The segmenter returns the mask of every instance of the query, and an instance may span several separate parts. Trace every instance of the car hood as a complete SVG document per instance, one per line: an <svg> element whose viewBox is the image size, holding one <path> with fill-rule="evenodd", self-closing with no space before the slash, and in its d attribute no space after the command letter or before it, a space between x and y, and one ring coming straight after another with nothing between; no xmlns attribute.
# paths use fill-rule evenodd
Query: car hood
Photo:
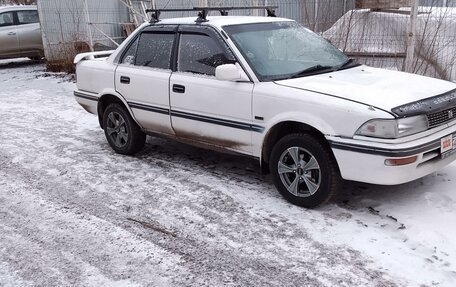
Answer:
<svg viewBox="0 0 456 287"><path fill-rule="evenodd" d="M321 93L361 103L381 109L390 112L393 108L432 97L444 94L452 90L456 89L456 84L451 82L436 79L413 74L364 66L360 66L352 68L330 73L293 79L277 81L274 83L284 86Z"/></svg>

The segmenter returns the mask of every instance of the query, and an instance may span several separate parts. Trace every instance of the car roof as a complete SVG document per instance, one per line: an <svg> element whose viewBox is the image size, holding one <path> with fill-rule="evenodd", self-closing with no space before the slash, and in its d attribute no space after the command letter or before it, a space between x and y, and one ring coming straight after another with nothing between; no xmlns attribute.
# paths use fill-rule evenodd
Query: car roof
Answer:
<svg viewBox="0 0 456 287"><path fill-rule="evenodd" d="M284 21L294 21L289 19L284 18L272 17L245 16L208 16L207 19L209 21L200 23L199 25L206 25L218 27L220 28L224 26L231 25L247 24L258 23L283 22ZM195 20L198 18L196 17L173 18L160 20L157 24L166 24L170 25L173 24L180 25L184 24L189 25L196 25Z"/></svg>
<svg viewBox="0 0 456 287"><path fill-rule="evenodd" d="M37 6L35 5L10 5L6 6L0 6L0 12L12 11L23 10L37 10Z"/></svg>

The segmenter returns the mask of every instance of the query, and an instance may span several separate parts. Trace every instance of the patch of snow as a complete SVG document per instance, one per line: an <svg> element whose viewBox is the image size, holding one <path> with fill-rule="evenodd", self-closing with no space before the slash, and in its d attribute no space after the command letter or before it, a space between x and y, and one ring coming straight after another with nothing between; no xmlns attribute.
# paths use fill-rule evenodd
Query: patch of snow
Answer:
<svg viewBox="0 0 456 287"><path fill-rule="evenodd" d="M24 287L28 286L32 286L34 285L30 282L25 281L16 274L19 272L15 272L10 269L8 264L4 263L5 262L0 262L0 286L5 287L24 286Z"/></svg>
<svg viewBox="0 0 456 287"><path fill-rule="evenodd" d="M437 173L411 183L393 187L383 187L354 183L345 184L338 201L315 210L308 210L291 205L278 194L268 176L262 176L255 162L249 159L202 150L170 141L149 137L144 151L133 157L122 156L114 153L107 144L96 117L87 113L77 104L72 95L75 84L57 76L43 77L44 66L27 61L11 62L0 61L0 123L0 285L47 285L51 284L91 286L103 285L116 286L222 286L229 285L252 286L422 286L456 286L456 235L454 230L456 197L454 186L456 179L456 163Z"/></svg>

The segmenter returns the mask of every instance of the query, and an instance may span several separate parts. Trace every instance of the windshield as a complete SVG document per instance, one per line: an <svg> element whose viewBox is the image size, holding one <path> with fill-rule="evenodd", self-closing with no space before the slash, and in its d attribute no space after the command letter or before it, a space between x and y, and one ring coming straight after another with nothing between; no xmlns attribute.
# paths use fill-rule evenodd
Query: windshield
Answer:
<svg viewBox="0 0 456 287"><path fill-rule="evenodd" d="M248 24L227 26L223 27L253 69L260 81L269 81L292 78L333 71L341 67L348 62L348 58L340 51L321 37L293 21L279 22Z"/></svg>

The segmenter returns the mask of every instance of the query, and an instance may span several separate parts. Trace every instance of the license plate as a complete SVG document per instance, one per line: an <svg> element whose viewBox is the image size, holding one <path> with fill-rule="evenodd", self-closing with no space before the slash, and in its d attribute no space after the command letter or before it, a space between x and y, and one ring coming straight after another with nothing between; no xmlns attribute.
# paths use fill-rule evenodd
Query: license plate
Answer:
<svg viewBox="0 0 456 287"><path fill-rule="evenodd" d="M441 157L444 158L445 158L451 155L456 152L456 136L454 135L450 135L441 139Z"/></svg>

